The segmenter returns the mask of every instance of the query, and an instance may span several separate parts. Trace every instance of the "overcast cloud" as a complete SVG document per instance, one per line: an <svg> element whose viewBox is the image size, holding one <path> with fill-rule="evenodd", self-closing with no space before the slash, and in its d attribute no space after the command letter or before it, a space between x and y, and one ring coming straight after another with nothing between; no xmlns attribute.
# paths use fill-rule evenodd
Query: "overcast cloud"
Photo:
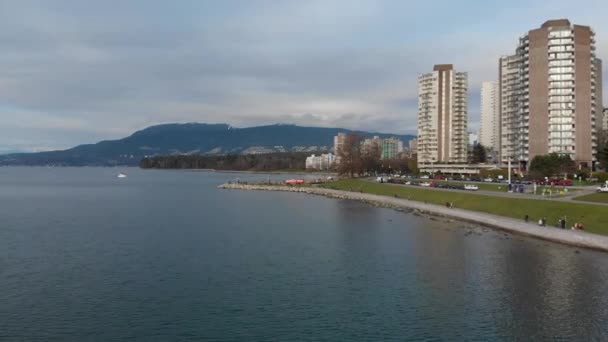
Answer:
<svg viewBox="0 0 608 342"><path fill-rule="evenodd" d="M123 137L152 124L175 122L229 123L240 127L274 123L294 123L304 125L340 127L396 133L416 133L416 82L418 74L430 71L435 63L453 63L458 70L469 72L469 112L471 129L477 129L479 119L479 91L482 80L496 80L498 57L513 52L519 36L548 19L567 17L574 23L592 26L596 32L598 58L608 60L608 2L536 1L415 1L298 0L294 1L162 1L146 0L54 1L0 0L0 153L12 150L46 150ZM604 67L605 83L608 69Z"/></svg>

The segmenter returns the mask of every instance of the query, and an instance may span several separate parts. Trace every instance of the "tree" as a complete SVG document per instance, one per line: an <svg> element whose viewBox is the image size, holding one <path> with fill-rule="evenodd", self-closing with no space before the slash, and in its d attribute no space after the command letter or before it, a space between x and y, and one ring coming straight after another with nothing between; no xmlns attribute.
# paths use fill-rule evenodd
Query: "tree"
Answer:
<svg viewBox="0 0 608 342"><path fill-rule="evenodd" d="M476 143L473 147L470 163L485 163L487 159L487 152L485 147L479 143Z"/></svg>
<svg viewBox="0 0 608 342"><path fill-rule="evenodd" d="M361 137L356 134L347 134L341 147L336 152L339 162L337 166L337 170L340 175L348 175L352 178L356 174L358 175L362 173L361 148Z"/></svg>
<svg viewBox="0 0 608 342"><path fill-rule="evenodd" d="M574 174L576 170L576 163L567 155L562 155L555 153L545 155L536 155L531 162L530 169L530 174L536 178L560 176L570 174Z"/></svg>
<svg viewBox="0 0 608 342"><path fill-rule="evenodd" d="M371 144L362 146L361 153L361 161L362 171L366 173L370 173L379 170L380 166L381 166L380 161L382 151L379 143L373 142Z"/></svg>

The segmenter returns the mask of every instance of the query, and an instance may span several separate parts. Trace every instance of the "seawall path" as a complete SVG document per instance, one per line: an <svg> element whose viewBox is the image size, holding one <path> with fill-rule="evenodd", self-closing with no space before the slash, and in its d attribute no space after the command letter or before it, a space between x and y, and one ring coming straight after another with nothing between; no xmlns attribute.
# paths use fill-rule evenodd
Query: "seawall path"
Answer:
<svg viewBox="0 0 608 342"><path fill-rule="evenodd" d="M219 185L220 189L248 190L279 191L292 192L323 196L331 198L361 201L379 206L397 209L411 209L416 211L463 221L472 222L517 234L560 243L575 246L608 252L608 236L604 236L580 231L566 230L548 227L543 227L520 220L483 213L447 207L404 199L370 194L313 187L294 187L278 185L250 184L243 184L233 183Z"/></svg>

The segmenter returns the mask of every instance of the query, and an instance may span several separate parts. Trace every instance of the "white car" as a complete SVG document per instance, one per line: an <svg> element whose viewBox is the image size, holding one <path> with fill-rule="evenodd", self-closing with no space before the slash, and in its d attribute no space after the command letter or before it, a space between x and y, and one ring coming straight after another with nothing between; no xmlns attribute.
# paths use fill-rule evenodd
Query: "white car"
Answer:
<svg viewBox="0 0 608 342"><path fill-rule="evenodd" d="M479 187L477 185L471 184L466 184L464 187L465 190L475 191L479 190Z"/></svg>
<svg viewBox="0 0 608 342"><path fill-rule="evenodd" d="M429 179L431 178L427 175L424 175L420 176L420 179Z"/></svg>
<svg viewBox="0 0 608 342"><path fill-rule="evenodd" d="M608 185L604 185L602 186L597 188L597 192L604 193L608 193Z"/></svg>
<svg viewBox="0 0 608 342"><path fill-rule="evenodd" d="M486 178L482 181L487 182L493 182L493 179L491 178Z"/></svg>
<svg viewBox="0 0 608 342"><path fill-rule="evenodd" d="M430 187L431 185L431 183L427 182L422 182L424 183L420 183L420 186L426 187Z"/></svg>

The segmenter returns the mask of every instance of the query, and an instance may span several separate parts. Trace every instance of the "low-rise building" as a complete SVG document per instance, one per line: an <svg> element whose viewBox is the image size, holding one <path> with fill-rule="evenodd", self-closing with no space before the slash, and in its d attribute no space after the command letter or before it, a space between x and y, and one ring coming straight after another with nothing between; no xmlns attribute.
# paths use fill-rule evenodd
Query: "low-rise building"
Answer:
<svg viewBox="0 0 608 342"><path fill-rule="evenodd" d="M334 154L330 153L318 155L313 154L306 158L305 165L306 169L321 170L329 170L335 162L336 159Z"/></svg>

